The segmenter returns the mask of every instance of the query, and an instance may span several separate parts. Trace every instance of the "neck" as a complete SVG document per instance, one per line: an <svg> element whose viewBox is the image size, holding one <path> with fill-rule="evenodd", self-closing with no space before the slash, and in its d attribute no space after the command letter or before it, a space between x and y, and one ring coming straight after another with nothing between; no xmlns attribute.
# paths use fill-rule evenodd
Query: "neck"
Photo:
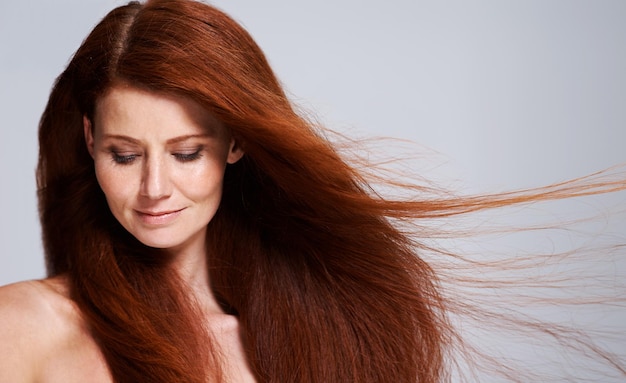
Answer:
<svg viewBox="0 0 626 383"><path fill-rule="evenodd" d="M180 247L167 250L171 257L171 261L170 265L176 272L183 283L189 288L189 292L193 300L197 301L201 308L208 314L219 313L223 313L210 287L210 280L208 270L207 253L204 240L199 241L195 241ZM204 234L201 238L204 239Z"/></svg>

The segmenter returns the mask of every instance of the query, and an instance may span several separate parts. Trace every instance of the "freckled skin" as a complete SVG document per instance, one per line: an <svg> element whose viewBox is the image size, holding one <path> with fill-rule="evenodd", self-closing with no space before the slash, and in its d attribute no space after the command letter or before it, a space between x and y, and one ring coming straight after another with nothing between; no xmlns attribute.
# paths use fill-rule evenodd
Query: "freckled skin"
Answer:
<svg viewBox="0 0 626 383"><path fill-rule="evenodd" d="M152 93L129 87L113 87L97 104L93 126L86 120L85 127L86 142L94 160L97 178L113 214L126 229L143 243L149 246L177 251L203 248L206 226L217 210L221 197L223 176L226 164L236 162L242 155L224 127L199 105L188 99ZM172 212L169 216L161 213Z"/></svg>
<svg viewBox="0 0 626 383"><path fill-rule="evenodd" d="M127 86L118 86L111 89L97 102L94 120L84 119L85 141L95 165L97 178L113 214L126 230L147 246L165 249L172 260L171 264L185 281L205 314L204 321L221 352L226 380L230 382L254 382L243 351L237 318L223 313L210 290L206 261L205 240L206 226L213 217L220 203L224 172L227 164L236 162L243 154L225 128L205 110L191 100L150 92ZM113 382L108 367L77 306L70 298L65 277L61 276L40 281L22 282L0 288L0 382L27 383Z"/></svg>

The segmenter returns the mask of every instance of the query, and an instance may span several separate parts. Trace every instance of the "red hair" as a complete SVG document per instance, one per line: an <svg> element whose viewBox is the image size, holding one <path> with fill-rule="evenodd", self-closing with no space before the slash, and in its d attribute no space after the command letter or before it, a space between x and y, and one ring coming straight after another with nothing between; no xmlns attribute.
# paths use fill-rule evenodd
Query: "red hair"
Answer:
<svg viewBox="0 0 626 383"><path fill-rule="evenodd" d="M449 198L402 201L385 200L372 192L364 175L348 164L314 126L295 112L263 54L247 32L229 17L211 6L188 0L152 0L143 5L133 2L112 11L93 29L56 82L40 124L40 152L38 172L40 211L49 276L67 274L72 296L84 314L116 381L197 382L221 380L220 361L182 284L154 253L158 251L142 245L114 221L95 177L93 162L84 144L82 117L93 118L96 100L114 84L122 82L156 92L176 94L193 99L225 123L247 155L226 170L222 203L207 232L211 287L226 312L239 316L245 353L259 382L438 382L446 377L444 358L454 335L445 315L448 305L439 292L437 276L419 254L420 246L395 223L408 219L447 216L523 202L597 192L566 185L542 191L470 198Z"/></svg>

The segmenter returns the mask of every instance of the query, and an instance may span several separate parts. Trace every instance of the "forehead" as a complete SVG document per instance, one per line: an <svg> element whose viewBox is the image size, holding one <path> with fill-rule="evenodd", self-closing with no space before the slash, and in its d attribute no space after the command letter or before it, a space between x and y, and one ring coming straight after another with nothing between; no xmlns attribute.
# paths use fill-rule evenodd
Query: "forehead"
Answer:
<svg viewBox="0 0 626 383"><path fill-rule="evenodd" d="M209 112L199 104L187 97L151 91L127 85L115 85L96 101L94 120L97 135L98 131L109 133L152 133L181 134L217 134L224 129L222 124Z"/></svg>

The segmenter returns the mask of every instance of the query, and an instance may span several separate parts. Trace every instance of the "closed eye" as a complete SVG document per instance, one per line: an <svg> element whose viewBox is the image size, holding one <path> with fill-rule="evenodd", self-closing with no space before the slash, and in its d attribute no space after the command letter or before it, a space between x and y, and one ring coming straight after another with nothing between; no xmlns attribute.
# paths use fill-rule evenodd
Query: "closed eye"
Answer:
<svg viewBox="0 0 626 383"><path fill-rule="evenodd" d="M127 155L116 153L118 152L111 152L113 161L118 164L129 164L133 162L139 155L135 154L125 154Z"/></svg>
<svg viewBox="0 0 626 383"><path fill-rule="evenodd" d="M174 157L181 162L190 162L198 159L202 156L201 152L203 148L198 148L197 150L191 153L173 153Z"/></svg>

